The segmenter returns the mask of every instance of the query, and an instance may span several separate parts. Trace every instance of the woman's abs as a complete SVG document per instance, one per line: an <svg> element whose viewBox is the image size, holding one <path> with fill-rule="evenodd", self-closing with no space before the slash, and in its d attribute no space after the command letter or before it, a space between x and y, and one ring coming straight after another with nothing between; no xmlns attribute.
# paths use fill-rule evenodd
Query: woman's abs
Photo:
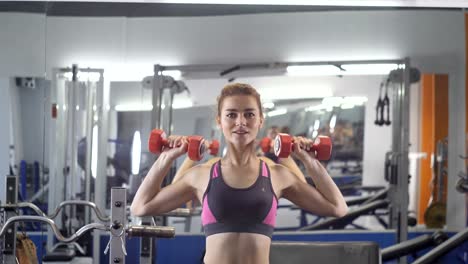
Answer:
<svg viewBox="0 0 468 264"><path fill-rule="evenodd" d="M206 252L204 260L205 264L221 263L222 264L267 264L269 263L269 251L271 240L269 237L260 234L248 233L220 233L207 237L206 242Z"/></svg>

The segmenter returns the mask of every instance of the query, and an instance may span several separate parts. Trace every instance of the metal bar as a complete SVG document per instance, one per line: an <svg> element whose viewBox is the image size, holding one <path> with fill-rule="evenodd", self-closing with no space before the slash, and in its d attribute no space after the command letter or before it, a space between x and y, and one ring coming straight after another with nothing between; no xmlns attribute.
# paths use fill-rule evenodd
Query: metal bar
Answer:
<svg viewBox="0 0 468 264"><path fill-rule="evenodd" d="M212 64L202 65L204 64L185 65L163 66L159 65L161 70L176 70L192 72L199 71L217 71L221 72L234 67L238 66L239 69L269 69L280 68L290 66L317 65L332 65L355 64L401 64L405 63L405 59L397 59L393 60L371 60L349 61L316 61L294 62L271 62L257 63L235 64L236 63L228 64Z"/></svg>
<svg viewBox="0 0 468 264"><path fill-rule="evenodd" d="M190 216L186 218L185 221L184 232L189 233L191 229L192 219L192 217Z"/></svg>
<svg viewBox="0 0 468 264"><path fill-rule="evenodd" d="M398 127L399 140L397 148L398 155L397 160L398 168L398 179L396 193L396 203L395 207L397 207L397 224L396 228L397 232L397 237L396 242L400 243L407 240L408 236L408 204L409 198L408 189L409 167L409 109L410 93L409 89L411 84L410 79L410 62L409 58L405 58L405 65L402 83L401 82L399 94L400 110L399 112L400 116ZM399 264L407 264L407 257L401 257L398 261Z"/></svg>
<svg viewBox="0 0 468 264"><path fill-rule="evenodd" d="M163 79L161 67L160 65L155 65L154 68L154 76L152 85L153 89L152 94L152 103L153 107L151 115L151 128L159 128L161 124L161 105L163 85Z"/></svg>
<svg viewBox="0 0 468 264"><path fill-rule="evenodd" d="M109 85L104 86L104 70L101 69L97 71L100 73L100 77L96 85L96 114L98 118L97 123L98 131L97 166L95 178L95 183L93 191L94 195L93 199L98 208L107 208L107 192L108 188L107 183L107 163L108 129L108 116L109 110L106 105L109 105L110 88ZM99 263L100 255L100 236L98 231L93 237L93 263L98 264Z"/></svg>
<svg viewBox="0 0 468 264"><path fill-rule="evenodd" d="M152 246L153 248L152 238L148 237L142 237L140 240L140 259L139 257L140 264L148 264L153 263L153 253ZM142 224L145 225L151 225L151 218L149 217L143 217L142 220Z"/></svg>
<svg viewBox="0 0 468 264"><path fill-rule="evenodd" d="M405 58L404 81L402 89L402 112L400 132L401 135L400 150L401 155L399 157L400 161L399 172L399 181L400 189L399 187L401 201L400 208L400 215L401 213L400 222L399 234L400 239L398 242L407 241L408 226L407 224L409 193L408 192L409 164L409 114L410 110L409 106L410 100L410 63L409 58Z"/></svg>
<svg viewBox="0 0 468 264"><path fill-rule="evenodd" d="M171 87L170 92L169 105L165 107L168 107L168 116L169 114L168 121L168 135L172 135L173 129L172 121L173 113L173 106L174 94L175 94L173 89Z"/></svg>
<svg viewBox="0 0 468 264"><path fill-rule="evenodd" d="M22 198L22 200L26 200L27 198L27 191L28 165L26 161L25 160L21 160L20 165L20 171L19 175L20 185L20 191Z"/></svg>
<svg viewBox="0 0 468 264"><path fill-rule="evenodd" d="M27 207L33 210L37 214L40 216L48 217L47 216L39 207L38 208L35 204L28 202L22 202L14 204L10 204L0 205L1 208L9 209L8 208L12 209L21 208Z"/></svg>
<svg viewBox="0 0 468 264"><path fill-rule="evenodd" d="M164 216L181 217L189 217L194 216L201 215L201 209L195 208L191 209L185 208L178 208L176 209L171 211L163 214Z"/></svg>
<svg viewBox="0 0 468 264"><path fill-rule="evenodd" d="M10 209L18 208L22 208L27 207L31 209L40 216L48 217L48 218L52 219L56 218L62 209L67 206L71 206L75 205L84 206L92 209L95 213L98 219L104 222L110 222L110 217L104 214L99 208L96 204L88 201L80 200L69 200L61 202L57 208L56 207L54 211L51 215L46 215L41 209L34 204L30 202L21 202L14 204L0 204L0 208L12 208ZM196 216L201 214L201 209L197 208L193 209L183 208L179 208L172 211L163 214L163 216L182 217L187 217ZM152 222L148 221L148 226Z"/></svg>
<svg viewBox="0 0 468 264"><path fill-rule="evenodd" d="M401 257L413 253L415 253L423 249L433 246L438 245L442 243L448 239L448 237L444 232L438 231L433 234L429 235L428 234L420 236L386 248L382 250L382 261L386 261Z"/></svg>
<svg viewBox="0 0 468 264"><path fill-rule="evenodd" d="M33 164L34 170L33 168L34 174L33 172L34 177L33 184L34 193L37 193L39 191L40 179L41 170L39 162L35 161ZM24 198L23 200L25 200Z"/></svg>
<svg viewBox="0 0 468 264"><path fill-rule="evenodd" d="M433 241L431 235L426 234L426 235L419 236L413 239L409 240L403 242L386 248L382 250L382 261L388 261L393 259L402 257L412 253L415 253L420 250L428 247L433 245L432 243Z"/></svg>
<svg viewBox="0 0 468 264"><path fill-rule="evenodd" d="M380 208L384 208L388 206L389 202L386 200L378 200L365 205L363 205L356 209L349 212L345 216L338 218L331 218L313 225L309 225L299 229L301 231L315 230L328 229L332 229L343 228L352 223L356 219L361 216Z"/></svg>
<svg viewBox="0 0 468 264"><path fill-rule="evenodd" d="M126 229L127 235L130 237L148 237L173 238L175 235L175 229L174 227L162 226L128 226Z"/></svg>
<svg viewBox="0 0 468 264"><path fill-rule="evenodd" d="M424 264L435 263L437 259L443 256L449 252L465 242L468 238L468 228L464 230L460 232L459 232L441 244L430 251L413 262L413 264Z"/></svg>
<svg viewBox="0 0 468 264"><path fill-rule="evenodd" d="M375 201L383 199L386 199L388 195L389 189L390 188L386 188L382 190L373 195L367 200L361 205L363 205L368 204Z"/></svg>
<svg viewBox="0 0 468 264"><path fill-rule="evenodd" d="M84 176L85 184L85 200L90 201L91 199L91 178L92 170L91 172L92 149L92 145L98 143L93 141L93 124L94 114L93 107L95 103L95 87L92 82L83 82L86 84L85 87L87 97L86 104L86 120L85 131L86 143L86 151L85 172ZM84 222L87 223L91 222L89 209L85 208L84 214L85 212Z"/></svg>
<svg viewBox="0 0 468 264"><path fill-rule="evenodd" d="M51 102L56 103L57 107L57 119L50 118L50 131L55 131L55 133L50 133L50 141L52 145L57 146L54 148L49 148L50 166L49 180L48 203L49 212L58 205L58 201L65 201L65 191L64 191L66 172L65 173L66 163L66 150L68 142L67 137L67 126L68 112L70 108L68 101L68 95L69 89L67 89L65 81L60 75L60 69L54 69L52 81L51 98ZM52 249L53 243L53 236L50 230L48 231L47 242L47 247ZM57 222L60 228L64 227L62 222Z"/></svg>
<svg viewBox="0 0 468 264"><path fill-rule="evenodd" d="M68 237L64 237L60 231L58 227L53 220L47 217L39 216L13 216L8 219L4 225L0 230L0 237L5 236L5 240L8 241L7 236L10 232L9 230L14 226L16 222L42 222L48 224L51 228L56 238L60 241L65 243L69 243L74 242L77 240L87 232L96 229L107 231L109 227L103 224L99 223L94 223L88 224L82 227L75 233Z"/></svg>
<svg viewBox="0 0 468 264"><path fill-rule="evenodd" d="M125 244L126 234L125 230L126 222L126 188L118 188L114 187L111 191L111 223L112 227L110 229L110 263L114 263L125 264Z"/></svg>
<svg viewBox="0 0 468 264"><path fill-rule="evenodd" d="M78 100L79 92L78 67L75 63L72 68L73 77L72 78L70 98L69 103L70 103L69 114L69 122L71 122L67 129L70 136L70 147L67 152L69 159L69 169L67 177L70 190L70 192L68 195L68 199L75 200L76 191L75 178L77 171L77 137L77 113L79 105ZM76 217L76 211L72 206L68 211L68 222L67 229L68 233L73 233L72 226L72 221L69 220Z"/></svg>
<svg viewBox="0 0 468 264"><path fill-rule="evenodd" d="M162 111L161 107L163 98L164 86L164 77L162 73L163 69L161 65L154 65L154 76L152 85L153 89L152 96L152 101L153 107L151 115L151 128L162 128L163 124L162 115ZM140 259L145 262L149 262L152 263L155 256L153 244L153 240L148 238L143 238L141 243L151 252L145 257ZM165 220L161 217L157 217L160 221L160 225L164 225ZM164 131L167 133L170 131Z"/></svg>
<svg viewBox="0 0 468 264"><path fill-rule="evenodd" d="M33 195L29 200L28 198L28 202L33 202L38 199L39 199L40 197L41 199L44 194L44 193L48 192L49 188L49 183L45 184L42 188L38 190L38 192Z"/></svg>
<svg viewBox="0 0 468 264"><path fill-rule="evenodd" d="M102 73L103 70L102 69L94 68L80 68L79 71L84 72L91 72ZM61 73L73 72L73 68L67 67L63 68L58 68L57 71Z"/></svg>
<svg viewBox="0 0 468 264"><path fill-rule="evenodd" d="M102 221L106 222L110 220L109 216L107 216L103 213L101 211L98 206L94 203L88 201L76 200L67 200L69 201L64 201L60 203L53 213L48 216L50 218L54 218L59 214L60 210L66 206L71 205L79 205L87 207L93 209L96 214L97 218Z"/></svg>
<svg viewBox="0 0 468 264"><path fill-rule="evenodd" d="M3 259L4 263L16 263L16 259L15 255L16 251L16 224L7 225L8 221L1 227L5 234L4 239L0 240L3 241ZM6 176L6 204L13 204L17 203L18 185L18 178L15 176ZM6 210L5 215L6 219L13 218L15 214L14 210Z"/></svg>

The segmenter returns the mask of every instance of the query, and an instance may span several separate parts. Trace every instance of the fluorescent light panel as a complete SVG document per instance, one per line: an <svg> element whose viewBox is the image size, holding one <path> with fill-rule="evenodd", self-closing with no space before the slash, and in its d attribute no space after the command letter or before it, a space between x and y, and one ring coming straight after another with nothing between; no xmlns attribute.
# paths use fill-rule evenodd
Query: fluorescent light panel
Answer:
<svg viewBox="0 0 468 264"><path fill-rule="evenodd" d="M276 116L283 115L287 113L287 109L285 108L279 108L281 109L274 110L267 113L267 116L270 117Z"/></svg>
<svg viewBox="0 0 468 264"><path fill-rule="evenodd" d="M320 126L320 120L315 120L313 129L316 130L318 130Z"/></svg>
<svg viewBox="0 0 468 264"><path fill-rule="evenodd" d="M79 71L77 75L78 80L81 81L85 81L98 82L100 79L100 73L98 72L85 72ZM71 81L73 77L73 73L71 72L67 72L62 75L65 77L69 80Z"/></svg>
<svg viewBox="0 0 468 264"><path fill-rule="evenodd" d="M179 80L181 78L182 74L180 70L169 70L165 71L162 71L162 73L163 75L170 76L177 80Z"/></svg>
<svg viewBox="0 0 468 264"><path fill-rule="evenodd" d="M263 102L263 107L266 108L271 108L269 109L274 108L274 106L275 106L273 102L265 102L264 104Z"/></svg>
<svg viewBox="0 0 468 264"><path fill-rule="evenodd" d="M132 144L131 155L131 171L133 175L138 175L140 170L141 150L141 140L140 133L139 131L135 131L133 138Z"/></svg>
<svg viewBox="0 0 468 264"><path fill-rule="evenodd" d="M343 74L344 75L385 75L389 73L391 71L398 68L400 66L397 64L349 64L341 65L341 67L345 70Z"/></svg>
<svg viewBox="0 0 468 264"><path fill-rule="evenodd" d="M152 104L118 104L120 105L115 105L114 109L118 112L141 111L150 111L154 108ZM172 106L173 109L179 109L188 108L193 106L193 103L189 101L181 101L179 102L174 102ZM165 105L161 105L161 109L165 109Z"/></svg>
<svg viewBox="0 0 468 264"><path fill-rule="evenodd" d="M333 95L331 87L322 85L314 85L313 87L309 85L298 85L300 86L292 85L288 86L286 93L284 85L279 85L277 86L269 86L268 88L260 89L259 91L261 95L264 102L269 102L278 100L297 99L305 99L320 98L329 97Z"/></svg>
<svg viewBox="0 0 468 264"><path fill-rule="evenodd" d="M340 69L335 66L331 65L298 65L296 66L287 66L286 70L288 75L293 76L315 75L321 75L319 76L328 75L340 75Z"/></svg>
<svg viewBox="0 0 468 264"><path fill-rule="evenodd" d="M91 173L93 178L96 178L97 174L98 152L98 126L96 125L94 125L92 131L92 138L91 147L92 151L91 156Z"/></svg>
<svg viewBox="0 0 468 264"><path fill-rule="evenodd" d="M355 96L357 97L327 97L323 99L321 104L308 107L304 110L307 112L314 111L318 111L324 109L325 109L329 112L333 110L334 107L340 107L343 109L350 109L356 106L362 106L365 102L369 101L367 97L361 97Z"/></svg>
<svg viewBox="0 0 468 264"><path fill-rule="evenodd" d="M138 111L151 111L153 108L153 106L149 104L119 104L114 107L115 111L119 112Z"/></svg>

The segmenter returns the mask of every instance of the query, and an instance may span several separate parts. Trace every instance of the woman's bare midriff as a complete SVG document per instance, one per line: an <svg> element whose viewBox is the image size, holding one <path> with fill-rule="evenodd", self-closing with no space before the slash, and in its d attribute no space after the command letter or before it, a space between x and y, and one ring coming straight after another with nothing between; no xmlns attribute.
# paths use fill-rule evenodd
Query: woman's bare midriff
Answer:
<svg viewBox="0 0 468 264"><path fill-rule="evenodd" d="M208 236L206 239L206 252L204 260L204 264L213 264L217 263L222 264L269 264L269 252L271 241L271 239L265 235L252 233L221 233Z"/></svg>

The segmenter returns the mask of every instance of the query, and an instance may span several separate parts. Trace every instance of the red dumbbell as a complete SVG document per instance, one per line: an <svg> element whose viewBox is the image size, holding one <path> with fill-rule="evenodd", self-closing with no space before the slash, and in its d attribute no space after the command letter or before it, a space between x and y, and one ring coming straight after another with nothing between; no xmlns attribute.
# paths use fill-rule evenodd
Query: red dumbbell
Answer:
<svg viewBox="0 0 468 264"><path fill-rule="evenodd" d="M198 161L202 159L205 152L205 145L203 137L199 136L188 136L188 146L187 148L188 156L191 160ZM157 154L162 152L163 147L168 147L169 143L166 139L166 135L164 131L157 129L152 129L149 140L149 148L150 152ZM218 147L219 149L219 144Z"/></svg>
<svg viewBox="0 0 468 264"><path fill-rule="evenodd" d="M260 143L260 147L263 153L267 153L270 152L271 147L272 139L268 137L264 137L261 141Z"/></svg>
<svg viewBox="0 0 468 264"><path fill-rule="evenodd" d="M220 145L219 141L215 140L213 140L207 144L209 146L205 146L208 148L210 156L211 155L216 156L218 154ZM209 142L205 141L206 142L208 143Z"/></svg>
<svg viewBox="0 0 468 264"><path fill-rule="evenodd" d="M294 144L294 140L289 134L280 133L275 137L274 150L275 155L281 158L286 158L290 155L293 150ZM330 159L331 155L332 146L330 138L325 136L318 136L315 140L311 147L311 151L316 151L316 158L319 160L326 160Z"/></svg>

